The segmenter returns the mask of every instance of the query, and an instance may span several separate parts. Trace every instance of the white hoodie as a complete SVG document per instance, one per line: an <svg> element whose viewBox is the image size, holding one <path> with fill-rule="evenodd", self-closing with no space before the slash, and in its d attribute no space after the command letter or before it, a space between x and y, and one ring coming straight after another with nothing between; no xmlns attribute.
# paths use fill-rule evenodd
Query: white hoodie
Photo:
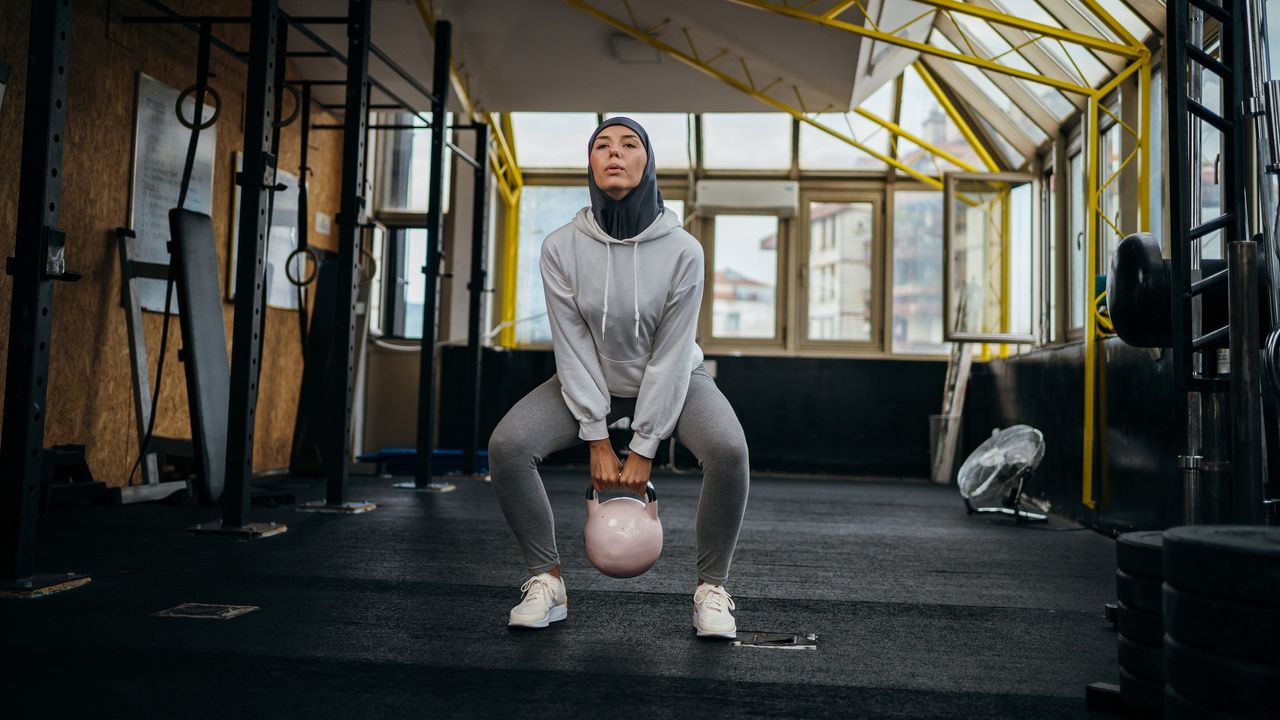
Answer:
<svg viewBox="0 0 1280 720"><path fill-rule="evenodd" d="M661 440L671 436L682 410L692 371L704 360L695 338L704 282L704 259L700 242L682 229L675 213L668 208L635 238L616 240L600 228L589 206L584 208L567 224L548 235L542 247L540 261L558 375L566 404L580 425L579 438L589 441L607 438L606 420L612 396L637 399L631 426L635 434L629 446L632 451L652 459Z"/></svg>

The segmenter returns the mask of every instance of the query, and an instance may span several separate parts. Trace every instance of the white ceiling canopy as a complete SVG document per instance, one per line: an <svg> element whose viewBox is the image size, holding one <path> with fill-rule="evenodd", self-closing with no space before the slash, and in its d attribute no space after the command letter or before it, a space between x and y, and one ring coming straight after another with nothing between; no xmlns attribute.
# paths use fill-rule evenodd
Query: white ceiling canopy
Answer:
<svg viewBox="0 0 1280 720"><path fill-rule="evenodd" d="M760 101L558 0L433 0L436 18L453 22L453 58L468 81L473 101L485 111L537 111L724 112L768 110ZM653 29L653 37L688 54L691 40L703 60L725 50L712 66L736 77L743 77L743 60L759 88L777 81L771 94L795 106L791 85L799 85L810 108L846 109L869 90L855 93L856 70L871 61L858 55L863 42L859 36L721 0L648 0L629 3L639 27ZM373 4L372 42L424 88L431 88L433 43L416 0L378 0ZM370 60L371 75L389 91L425 114L430 108L426 97L374 56ZM291 64L301 79L342 79L345 72L340 62L322 58L293 58ZM300 16L336 16L347 12L344 0L280 0L283 11ZM341 53L346 53L345 26L315 24L310 31ZM631 18L622 0L590 0L592 6L622 20ZM341 87L316 87L314 97L333 106L342 104ZM317 44L294 28L288 39L290 50L317 50ZM904 2L886 2L885 15L919 15ZM375 87L372 103L382 105L394 100ZM849 12L841 20L856 21L861 13ZM872 3L873 18L880 14L878 1Z"/></svg>

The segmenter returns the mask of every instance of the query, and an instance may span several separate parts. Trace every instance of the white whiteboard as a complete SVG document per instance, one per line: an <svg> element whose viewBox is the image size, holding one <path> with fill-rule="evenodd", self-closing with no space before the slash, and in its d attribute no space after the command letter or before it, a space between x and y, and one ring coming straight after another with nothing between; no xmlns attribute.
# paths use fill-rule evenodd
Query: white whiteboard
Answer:
<svg viewBox="0 0 1280 720"><path fill-rule="evenodd" d="M266 285L268 306L283 309L298 309L298 289L290 282L285 274L285 264L289 257L298 246L298 226L299 198L298 177L285 171L276 169L276 184L283 184L285 189L273 193L273 199L264 278ZM238 256L241 188L237 185L234 189L233 200L232 232L227 275L227 294L229 299L234 300L236 287L236 265ZM305 257L300 254L293 259L293 277L305 278ZM235 154L235 166L237 174L242 170L243 154L237 150Z"/></svg>
<svg viewBox="0 0 1280 720"><path fill-rule="evenodd" d="M140 261L168 264L170 259L166 244L170 238L168 214L178 203L181 179L191 132L177 120L174 107L181 92L145 74L138 73L136 98L134 152L128 224L137 236L129 240L130 258ZM185 205L186 209L211 215L216 124L201 131ZM140 280L140 302L143 310L163 313L165 280ZM194 91L184 100L183 113L189 121L194 115ZM176 289L171 307L175 314L179 311ZM203 117L210 117L214 107L207 105Z"/></svg>

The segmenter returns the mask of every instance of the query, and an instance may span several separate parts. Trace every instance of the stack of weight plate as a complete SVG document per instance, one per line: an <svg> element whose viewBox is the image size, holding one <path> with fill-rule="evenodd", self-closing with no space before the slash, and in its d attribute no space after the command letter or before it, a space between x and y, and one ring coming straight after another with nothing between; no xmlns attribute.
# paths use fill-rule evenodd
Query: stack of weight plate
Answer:
<svg viewBox="0 0 1280 720"><path fill-rule="evenodd" d="M1162 533L1158 531L1125 533L1117 538L1117 567L1116 582L1118 602L1116 624L1118 632L1118 657L1120 668L1120 692L1125 705L1137 714L1149 716L1160 716L1163 702L1162 613L1161 590L1163 579L1163 552Z"/></svg>
<svg viewBox="0 0 1280 720"><path fill-rule="evenodd" d="M1197 718L1223 720L1254 718L1261 720L1280 718L1280 528L1237 526L1190 526L1171 529L1164 534L1165 585L1163 592L1165 671L1165 716L1172 719Z"/></svg>

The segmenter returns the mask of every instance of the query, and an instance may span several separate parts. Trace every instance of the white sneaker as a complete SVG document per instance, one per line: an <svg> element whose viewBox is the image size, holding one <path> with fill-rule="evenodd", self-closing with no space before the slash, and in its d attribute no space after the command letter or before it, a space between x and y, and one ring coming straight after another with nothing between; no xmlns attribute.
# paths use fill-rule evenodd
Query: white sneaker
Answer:
<svg viewBox="0 0 1280 720"><path fill-rule="evenodd" d="M546 628L550 623L564 620L567 616L567 594L562 580L547 573L533 576L520 587L524 594L522 602L509 612L509 627Z"/></svg>
<svg viewBox="0 0 1280 720"><path fill-rule="evenodd" d="M698 587L694 595L693 623L698 637L715 637L731 639L736 638L736 622L729 610L736 608L732 598L722 586L705 583Z"/></svg>

